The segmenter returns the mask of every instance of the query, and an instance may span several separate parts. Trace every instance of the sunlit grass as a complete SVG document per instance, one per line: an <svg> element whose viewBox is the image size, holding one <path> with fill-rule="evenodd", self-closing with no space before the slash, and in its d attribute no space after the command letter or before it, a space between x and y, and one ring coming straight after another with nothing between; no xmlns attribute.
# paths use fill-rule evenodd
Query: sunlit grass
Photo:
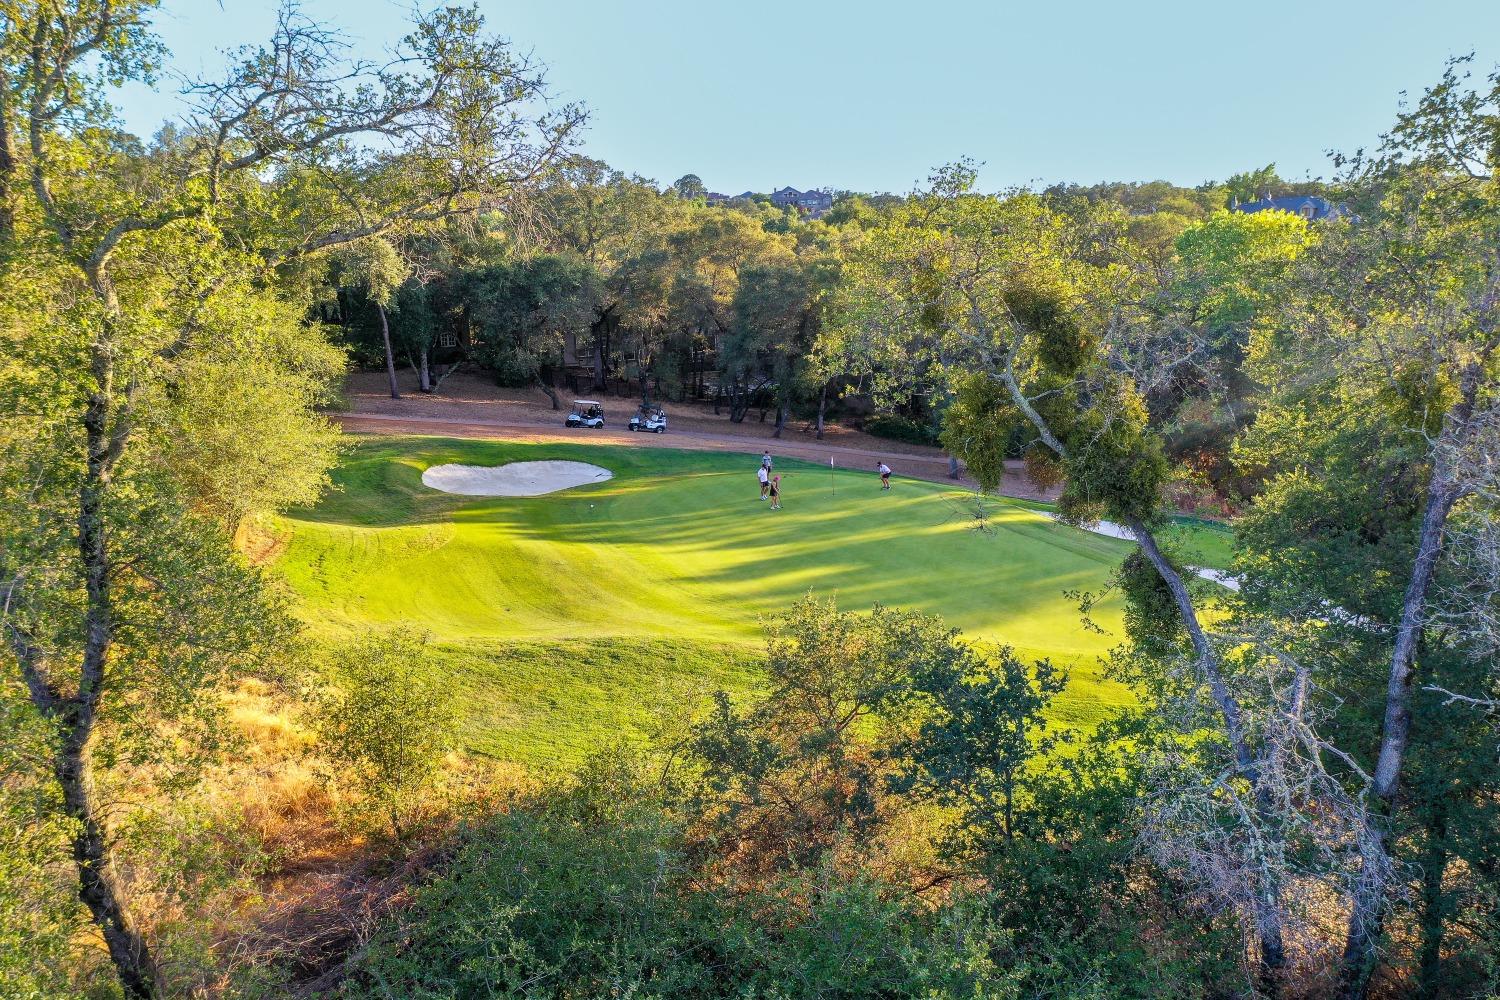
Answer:
<svg viewBox="0 0 1500 1000"><path fill-rule="evenodd" d="M471 751L533 764L570 760L605 741L642 734L656 711L674 710L714 686L742 692L756 686L761 617L778 612L809 590L836 595L845 608L867 608L875 602L936 612L974 639L1012 644L1028 656L1048 656L1071 667L1073 682L1056 712L1067 721L1088 725L1128 698L1123 688L1099 675L1097 657L1118 640L1120 605L1111 597L1092 610L1105 635L1086 629L1066 591L1099 591L1130 545L1062 526L1020 504L988 503L984 530L975 530L971 495L939 484L903 479L883 494L874 475L795 461L780 461L785 509L774 512L756 498L755 457L659 449L385 437L364 439L335 473L337 489L312 509L291 513L277 569L297 593L302 614L315 634L332 640L359 630L409 623L429 631L434 641L431 666L452 679L466 709L465 742ZM419 480L424 467L449 462L485 465L540 459L582 460L612 469L614 479L539 498L461 498L428 490Z"/></svg>

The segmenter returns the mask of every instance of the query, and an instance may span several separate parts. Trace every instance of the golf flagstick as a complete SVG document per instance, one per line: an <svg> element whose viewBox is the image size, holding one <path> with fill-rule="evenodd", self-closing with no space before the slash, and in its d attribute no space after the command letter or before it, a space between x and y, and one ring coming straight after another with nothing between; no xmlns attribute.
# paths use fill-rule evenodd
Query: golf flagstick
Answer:
<svg viewBox="0 0 1500 1000"><path fill-rule="evenodd" d="M830 481L831 493L833 497L836 497L836 487L834 475L834 456L830 454Z"/></svg>

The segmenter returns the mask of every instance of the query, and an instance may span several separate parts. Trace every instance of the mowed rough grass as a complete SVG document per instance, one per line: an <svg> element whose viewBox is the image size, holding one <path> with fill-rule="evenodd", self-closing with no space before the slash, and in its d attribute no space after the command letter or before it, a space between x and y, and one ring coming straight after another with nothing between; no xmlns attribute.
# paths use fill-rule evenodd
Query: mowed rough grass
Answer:
<svg viewBox="0 0 1500 1000"><path fill-rule="evenodd" d="M461 696L468 750L537 766L570 763L594 747L636 737L719 686L743 695L760 683L761 621L809 592L835 597L845 609L868 609L874 602L937 613L976 640L1009 644L1028 657L1047 657L1071 669L1071 685L1056 709L1059 720L1088 726L1129 697L1123 687L1099 675L1098 656L1119 639L1120 604L1106 599L1092 613L1107 635L1085 629L1070 591L1101 591L1129 544L1059 525L1020 505L987 501L986 530L977 530L971 493L897 476L893 490L881 493L873 470L834 469L806 462L780 461L785 508L773 512L757 498L756 457L646 448L489 442L421 437L360 439L335 473L336 489L314 508L294 511L281 524L286 539L275 568L297 594L300 613L318 636L334 640L366 630L413 624L432 636L431 668L448 677ZM544 459L578 460L609 468L614 479L538 498L464 498L432 491L420 482L423 469L442 463L489 465Z"/></svg>

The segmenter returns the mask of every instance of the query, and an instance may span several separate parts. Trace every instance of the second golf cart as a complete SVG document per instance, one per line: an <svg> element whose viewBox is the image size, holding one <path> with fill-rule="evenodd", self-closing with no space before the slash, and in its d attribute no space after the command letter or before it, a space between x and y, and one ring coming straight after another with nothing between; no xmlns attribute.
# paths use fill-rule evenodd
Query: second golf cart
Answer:
<svg viewBox="0 0 1500 1000"><path fill-rule="evenodd" d="M605 420L601 404L597 401L589 400L573 400L572 408L566 418L565 425L570 428L579 427L599 429L605 427Z"/></svg>
<svg viewBox="0 0 1500 1000"><path fill-rule="evenodd" d="M629 420L628 425L631 431L641 431L663 433L667 427L667 418L661 406L643 404Z"/></svg>

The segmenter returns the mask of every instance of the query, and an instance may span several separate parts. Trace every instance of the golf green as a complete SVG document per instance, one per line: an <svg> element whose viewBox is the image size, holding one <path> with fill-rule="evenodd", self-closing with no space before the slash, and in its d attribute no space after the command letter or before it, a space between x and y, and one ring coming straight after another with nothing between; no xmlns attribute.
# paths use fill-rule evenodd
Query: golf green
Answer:
<svg viewBox="0 0 1500 1000"><path fill-rule="evenodd" d="M1056 712L1062 720L1086 726L1129 697L1123 687L1100 676L1098 656L1119 639L1120 606L1112 597L1095 607L1092 617L1109 635L1085 629L1071 591L1101 591L1129 544L1059 525L1020 505L988 500L981 520L972 493L899 476L887 493L870 472L781 460L783 510L757 500L756 456L646 448L491 442L418 437L369 437L358 441L334 474L336 489L314 508L293 511L280 522L285 542L275 567L297 595L300 612L316 635L331 639L408 623L431 634L430 666L452 680L465 709L467 750L534 765L569 761L610 740L636 738L658 713L676 711L717 686L743 693L759 682L760 621L811 591L857 610L879 603L937 613L976 640L1009 644L1028 657L1049 657L1071 669L1071 683ZM446 462L486 466L547 459L589 462L613 471L611 480L533 498L463 498L429 489L420 480L423 469Z"/></svg>

